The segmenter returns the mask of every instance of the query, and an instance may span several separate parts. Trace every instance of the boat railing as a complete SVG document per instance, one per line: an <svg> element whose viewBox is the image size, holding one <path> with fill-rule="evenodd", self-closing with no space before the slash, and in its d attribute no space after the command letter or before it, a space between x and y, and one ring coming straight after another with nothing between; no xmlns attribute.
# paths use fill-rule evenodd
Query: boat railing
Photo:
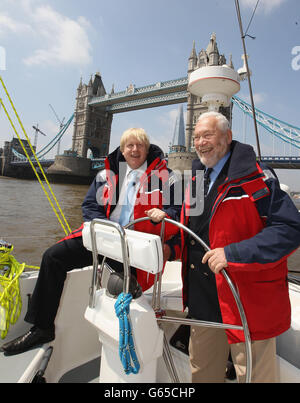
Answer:
<svg viewBox="0 0 300 403"><path fill-rule="evenodd" d="M162 272L155 274L152 298L152 307L156 314L158 323L170 323L217 328L243 330L245 340L246 368L245 383L251 383L252 364L251 339L245 312L238 293L225 268L219 272L223 275L232 293L239 312L242 325L227 324L216 322L211 322L186 318L181 318L170 316L166 316L161 308L161 300ZM123 292L127 294L129 290L130 274L130 260L126 232L124 231L137 223L151 219L148 217L143 217L135 220L123 227L117 223L111 221L100 219L95 219L91 222L90 229L93 259L93 271L89 305L90 308L94 308L96 295L97 285L101 280L106 257L104 256L99 271L99 262L97 246L95 226L98 224L110 227L114 227L120 235L124 270ZM164 228L166 223L174 225L190 235L195 241L199 242L206 251L210 250L209 246L197 235L185 225L171 219L165 218L162 222L160 238L164 240ZM173 382L180 382L178 377L166 337L164 340L164 349L163 356Z"/></svg>

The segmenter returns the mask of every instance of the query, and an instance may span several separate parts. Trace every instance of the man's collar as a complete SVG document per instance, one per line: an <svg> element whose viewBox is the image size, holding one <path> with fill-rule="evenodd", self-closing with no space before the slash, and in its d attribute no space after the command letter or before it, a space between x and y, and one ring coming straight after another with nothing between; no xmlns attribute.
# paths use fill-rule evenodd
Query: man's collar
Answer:
<svg viewBox="0 0 300 403"><path fill-rule="evenodd" d="M136 171L138 176L140 177L146 170L147 168L147 161L145 161L140 167L134 170L135 169L132 169L127 163L126 177L128 176L131 171Z"/></svg>
<svg viewBox="0 0 300 403"><path fill-rule="evenodd" d="M214 167L212 167L213 170L216 175L218 175L221 171L223 167L227 161L230 156L230 151L228 151L217 163Z"/></svg>

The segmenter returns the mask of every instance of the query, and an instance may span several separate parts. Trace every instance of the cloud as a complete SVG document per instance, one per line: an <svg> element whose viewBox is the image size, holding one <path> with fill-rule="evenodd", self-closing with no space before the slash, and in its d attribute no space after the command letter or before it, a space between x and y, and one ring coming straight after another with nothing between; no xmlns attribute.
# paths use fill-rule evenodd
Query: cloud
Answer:
<svg viewBox="0 0 300 403"><path fill-rule="evenodd" d="M23 60L26 66L43 65L60 65L69 64L83 66L89 64L92 60L92 47L87 32L93 28L86 17L80 16L76 19L65 16L55 10L52 6L44 4L37 0L1 0L0 13L0 37L15 35L22 38L28 44L35 46L29 55L25 56Z"/></svg>
<svg viewBox="0 0 300 403"><path fill-rule="evenodd" d="M17 34L22 33L31 32L32 30L29 24L25 24L16 20L15 20L8 16L1 13L0 18L0 34L16 33Z"/></svg>
<svg viewBox="0 0 300 403"><path fill-rule="evenodd" d="M266 101L266 97L267 98L265 93L254 93L253 97L254 99L254 103L258 105L262 105Z"/></svg>
<svg viewBox="0 0 300 403"><path fill-rule="evenodd" d="M51 7L47 5L38 7L32 13L33 29L37 37L41 38L44 45L41 49L36 49L32 55L23 60L27 66L46 64L66 64L85 65L91 63L91 45L86 30L90 25L87 19L81 16L76 21L60 14Z"/></svg>
<svg viewBox="0 0 300 403"><path fill-rule="evenodd" d="M274 10L278 8L284 3L288 0L260 0L260 4L259 2L257 9L257 12L265 12L263 13L268 14L270 13ZM239 0L241 1L241 5L247 8L250 8L254 10L255 6L256 6L257 0Z"/></svg>
<svg viewBox="0 0 300 403"><path fill-rule="evenodd" d="M267 100L267 96L266 94L261 92L262 93L254 93L253 96L254 103L256 107L259 106L263 105L266 101ZM240 97L248 103L250 104L251 100L250 99L250 95L246 94L241 94Z"/></svg>

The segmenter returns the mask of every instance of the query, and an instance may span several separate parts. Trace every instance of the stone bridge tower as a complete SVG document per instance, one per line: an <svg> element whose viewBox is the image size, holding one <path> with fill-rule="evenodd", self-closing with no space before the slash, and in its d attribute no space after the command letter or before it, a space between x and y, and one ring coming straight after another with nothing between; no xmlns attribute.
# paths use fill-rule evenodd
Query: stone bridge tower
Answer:
<svg viewBox="0 0 300 403"><path fill-rule="evenodd" d="M74 126L72 146L72 151L66 150L63 155L56 155L54 163L47 169L47 175L50 181L69 183L83 183L90 184L95 174L91 168L91 159L87 158L89 149L92 153L88 157L96 158L107 156L109 149L110 135L111 131L112 115L104 110L89 105L90 100L98 96L105 96L106 92L101 78L100 73L96 73L90 80L88 84L83 84L81 80L77 90L76 104L74 115Z"/></svg>
<svg viewBox="0 0 300 403"><path fill-rule="evenodd" d="M188 173L192 166L192 161L198 157L194 149L193 140L193 132L197 121L200 115L201 114L207 111L207 107L203 106L200 98L188 92L187 97L187 110L185 136L185 148L180 144L172 144L168 157L168 166L174 170L179 170L183 174L186 170L186 175L190 175ZM194 41L192 50L188 62L188 80L192 71L205 66L216 66L226 64L225 56L219 53L216 40L216 36L213 32L211 36L210 41L205 51L203 48L198 55L195 48L195 41ZM231 107L224 108L220 107L219 112L222 113L231 121ZM233 68L232 62L230 58L229 66Z"/></svg>
<svg viewBox="0 0 300 403"><path fill-rule="evenodd" d="M14 154L13 150L25 157L25 154L21 145L18 138L14 138L10 141L5 141L3 149L0 147L0 175L5 176L14 176L16 172L17 168L13 168L11 165L12 161L18 159ZM27 140L23 139L22 138L22 142L29 156L32 157L33 155L29 144ZM23 166L19 169L24 171ZM36 151L35 146L33 146L34 151Z"/></svg>
<svg viewBox="0 0 300 403"><path fill-rule="evenodd" d="M222 65L226 64L226 59L224 55L219 53L215 32L211 36L210 41L206 49L207 50L202 49L197 56L194 42L191 54L188 61L188 79L193 71L199 68L206 66L215 66ZM186 151L189 152L194 150L192 138L193 133L195 125L200 115L201 114L207 111L207 108L201 105L201 99L198 97L188 92L187 112L186 127ZM226 108L220 107L219 112L223 114L231 121L231 108L229 107ZM232 62L230 57L229 67L233 67Z"/></svg>
<svg viewBox="0 0 300 403"><path fill-rule="evenodd" d="M88 84L83 84L81 80L77 90L77 96L76 101L72 151L77 153L78 158L79 157L87 158L88 150L90 150L94 159L108 155L112 120L112 115L103 110L89 106L89 101L94 97L107 95L104 87L100 73L96 73L93 79L91 76L91 78Z"/></svg>

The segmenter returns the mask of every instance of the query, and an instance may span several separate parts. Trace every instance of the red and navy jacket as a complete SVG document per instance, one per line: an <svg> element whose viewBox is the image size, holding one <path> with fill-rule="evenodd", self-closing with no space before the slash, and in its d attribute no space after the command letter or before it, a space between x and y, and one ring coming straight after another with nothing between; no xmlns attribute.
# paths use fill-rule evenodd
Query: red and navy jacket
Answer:
<svg viewBox="0 0 300 403"><path fill-rule="evenodd" d="M175 174L168 168L162 151L158 146L151 144L149 150L147 158L147 169L140 179L133 212L134 219L146 217L145 211L154 208L159 208L166 212L168 218L178 221L181 205L175 206L174 199L175 185L177 181ZM120 171L120 163L126 163L119 147L109 155L105 161L105 169L99 172L90 187L82 204L83 222L91 221L96 218L105 219L109 219L118 202L120 190L123 182L126 169ZM131 228L137 231L145 232L160 235L161 228L161 224L154 224L149 219L136 224ZM144 290L150 288L153 284L154 280L154 276L143 271L137 269L137 280ZM174 234L178 232L178 228L170 223L165 223L165 240L170 239ZM80 228L72 232L67 238L74 238L82 235L83 224Z"/></svg>
<svg viewBox="0 0 300 403"><path fill-rule="evenodd" d="M300 215L290 197L281 189L277 178L273 171L257 163L255 154L251 146L234 141L232 145L230 161L226 180L218 187L218 193L211 210L209 230L209 243L211 249L220 247L224 248L228 264L227 271L238 292L245 311L252 340L260 340L277 336L289 328L291 316L287 277L287 257L300 246ZM223 323L241 325L238 309L228 285L222 274L215 275L218 300ZM188 286L187 281L187 257L189 245L186 241L186 237L182 232L181 237L181 246L177 236L173 240L173 258L182 258L183 302L185 307L187 303ZM235 343L244 341L243 331L233 330L226 330L229 343ZM188 226L189 218L189 189L186 190L186 198L181 215L181 222ZM193 173L204 168L198 159L193 164Z"/></svg>

